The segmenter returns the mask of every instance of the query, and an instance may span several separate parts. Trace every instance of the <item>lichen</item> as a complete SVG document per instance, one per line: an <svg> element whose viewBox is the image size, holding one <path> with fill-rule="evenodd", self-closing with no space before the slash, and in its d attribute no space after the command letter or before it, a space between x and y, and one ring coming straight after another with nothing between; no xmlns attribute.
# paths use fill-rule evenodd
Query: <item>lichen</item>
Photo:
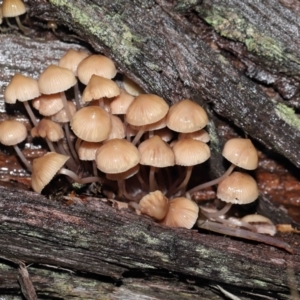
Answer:
<svg viewBox="0 0 300 300"><path fill-rule="evenodd" d="M266 58L281 63L290 60L299 63L300 61L292 54L285 53L284 47L279 44L274 38L265 35L262 31L251 24L242 16L230 9L223 7L214 7L211 11L208 10L205 19L206 22L213 26L215 30L225 37L238 41L243 42L249 51Z"/></svg>
<svg viewBox="0 0 300 300"><path fill-rule="evenodd" d="M115 55L122 57L124 62L128 65L131 65L132 59L139 51L134 45L133 42L140 39L133 35L128 26L126 26L119 15L112 15L107 14L96 5L86 5L83 7L76 6L67 0L50 0L50 3L60 8L72 16L72 23L79 25L92 35L96 37L105 45L110 48ZM98 22L93 21L98 18ZM103 18L99 18L99 16L103 16ZM95 18L91 17L95 15Z"/></svg>
<svg viewBox="0 0 300 300"><path fill-rule="evenodd" d="M300 120L296 115L293 109L281 103L278 103L276 106L275 111L278 117L283 120L288 124L293 127L298 131L300 131Z"/></svg>

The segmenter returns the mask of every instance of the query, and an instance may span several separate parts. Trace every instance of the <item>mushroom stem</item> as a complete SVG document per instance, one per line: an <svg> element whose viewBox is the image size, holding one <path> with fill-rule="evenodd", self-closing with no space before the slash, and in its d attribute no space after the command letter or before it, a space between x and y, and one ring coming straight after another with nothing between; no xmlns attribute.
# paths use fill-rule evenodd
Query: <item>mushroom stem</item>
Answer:
<svg viewBox="0 0 300 300"><path fill-rule="evenodd" d="M133 145L136 145L137 144L144 133L146 128L146 126L141 126L141 127L134 138L132 142Z"/></svg>
<svg viewBox="0 0 300 300"><path fill-rule="evenodd" d="M150 166L149 179L149 192L152 192L156 190L157 188L157 181L156 183L155 175L156 167L152 166Z"/></svg>
<svg viewBox="0 0 300 300"><path fill-rule="evenodd" d="M68 102L66 98L65 92L61 92L60 94L62 99L62 101L64 105L65 111L66 109L67 118L70 120L72 120L72 116L69 108Z"/></svg>
<svg viewBox="0 0 300 300"><path fill-rule="evenodd" d="M191 176L193 168L193 166L188 166L186 171L186 175L185 178L179 186L177 187L173 193L176 194L177 192L181 190L181 191L180 195L184 194L189 180Z"/></svg>
<svg viewBox="0 0 300 300"><path fill-rule="evenodd" d="M225 173L221 176L215 179L205 183L199 185L189 190L188 193L192 194L200 190L217 184L230 175L234 169L236 165L232 164L231 165Z"/></svg>
<svg viewBox="0 0 300 300"><path fill-rule="evenodd" d="M229 211L232 206L232 203L227 203L222 209L215 212L208 212L203 208L200 207L202 214L206 216L206 217L210 219L214 219L224 215Z"/></svg>
<svg viewBox="0 0 300 300"><path fill-rule="evenodd" d="M32 170L32 166L25 157L18 146L17 145L13 145L14 148L18 156L26 167L31 173Z"/></svg>
<svg viewBox="0 0 300 300"><path fill-rule="evenodd" d="M5 18L6 20L7 25L11 28L16 30L20 29L19 28L15 26L10 23L8 18Z"/></svg>
<svg viewBox="0 0 300 300"><path fill-rule="evenodd" d="M67 151L63 145L63 143L62 139L57 142L58 148L58 149L60 152L62 154L70 157L72 159L69 159L66 163L67 167L71 169L72 171L76 172L76 171L78 167L76 163L72 157L71 156L69 152L70 151ZM52 149L51 151L53 152Z"/></svg>
<svg viewBox="0 0 300 300"><path fill-rule="evenodd" d="M75 102L77 110L79 110L81 107L79 100L79 88L78 81L76 81L76 84L74 86L74 90Z"/></svg>
<svg viewBox="0 0 300 300"><path fill-rule="evenodd" d="M97 167L96 162L94 159L92 162L93 175L96 176L98 176L98 171Z"/></svg>
<svg viewBox="0 0 300 300"><path fill-rule="evenodd" d="M118 197L121 197L119 198L125 197L127 199L131 201L137 202L139 199L135 198L137 197L131 196L131 195L127 193L125 185L125 180L119 180L121 179L117 180L118 184Z"/></svg>
<svg viewBox="0 0 300 300"><path fill-rule="evenodd" d="M294 253L292 247L288 244L278 239L261 234L242 229L236 228L232 228L219 223L210 221L208 220L204 221L202 220L198 220L196 224L200 228L215 232L226 235L233 236L249 240L251 240L267 244L275 247L284 249L285 250L290 253Z"/></svg>
<svg viewBox="0 0 300 300"><path fill-rule="evenodd" d="M67 143L72 157L75 162L75 163L79 165L80 163L78 156L76 152L73 144L71 140L71 136L68 123L64 123L64 129L66 136Z"/></svg>
<svg viewBox="0 0 300 300"><path fill-rule="evenodd" d="M38 124L37 120L28 102L29 101L24 101L23 103L26 110L29 116L32 123L33 123L33 124L35 128Z"/></svg>
<svg viewBox="0 0 300 300"><path fill-rule="evenodd" d="M95 182L101 182L100 177L91 177L81 178L76 174L73 171L63 168L57 173L60 174L65 175L70 177L71 178L75 181L79 183L84 184Z"/></svg>
<svg viewBox="0 0 300 300"><path fill-rule="evenodd" d="M25 35L29 34L30 30L29 28L24 26L21 22L19 16L16 16L15 18L18 26L19 28L23 33Z"/></svg>

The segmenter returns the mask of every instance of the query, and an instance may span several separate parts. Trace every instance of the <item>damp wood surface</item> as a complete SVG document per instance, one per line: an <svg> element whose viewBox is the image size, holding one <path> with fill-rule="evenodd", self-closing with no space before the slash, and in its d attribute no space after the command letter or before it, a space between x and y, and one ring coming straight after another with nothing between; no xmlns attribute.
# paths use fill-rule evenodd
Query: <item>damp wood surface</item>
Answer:
<svg viewBox="0 0 300 300"><path fill-rule="evenodd" d="M170 104L187 97L205 105L213 120L209 126L212 150L215 154L216 175L223 170L220 153L223 141L217 129L219 115L232 122L245 133L268 148L288 159L296 166L300 165L299 147L299 122L292 109L286 107L286 103L297 103L297 85L298 51L296 39L290 39L289 44L279 35L272 33L272 27L265 26L263 37L271 36L274 43L286 45L283 51L284 74L280 74L280 58L252 50L243 39L227 36L232 40L226 40L219 36L213 41L217 47L209 47L211 30L208 36L201 36L203 21L209 13L215 33L226 35L213 17L221 15L221 21L226 23L236 11L237 19L250 24L261 33L262 27L243 16L241 7L233 1L228 1L228 13L218 1L179 1L175 2L159 1L94 1L30 0L26 2L30 10L31 20L25 20L35 30L42 28L42 33L33 34L31 38L15 33L1 35L0 58L1 73L0 98L1 119L8 118L3 103L3 91L13 73L18 72L36 77L48 65L57 61L66 50L76 45L59 41L45 29L47 20L57 21L60 39L68 40L67 28L91 45L90 50L103 53L114 60L119 70L138 82L145 90L163 96ZM42 275L34 268L47 264L76 271L72 278L80 281L83 273L88 284L97 286L111 294L111 299L140 299L141 295L159 299L174 299L174 291L163 288L167 279L171 277L171 287L176 281L187 299L221 299L225 297L216 287L216 283L243 299L252 299L251 293L281 299L288 299L292 283L291 271L295 273L296 287L300 282L299 237L295 234L279 236L293 247L296 254L292 255L269 246L236 240L211 233L165 228L128 210L119 211L98 199L92 199L67 205L63 199L56 202L27 191L17 189L12 186L0 189L0 257L33 263L32 279L40 294L45 296L50 289L38 281L36 276L45 277L44 282L62 276L59 271ZM292 17L296 37L298 28L298 11L293 7L286 7L280 3L276 13L286 25ZM0 286L3 291L11 291L11 284L16 294L21 292L16 285L16 269L12 266L4 273L7 285ZM276 97L270 98L256 81L264 83L263 73L274 79L270 84L275 90ZM29 157L39 156L40 148L36 149L29 143L26 149ZM23 108L8 113L25 121ZM48 294L59 298L66 294L58 288ZM27 173L20 167L13 175L18 173L26 179ZM195 13L190 20L184 16L191 10ZM269 6L279 5L274 1L266 1ZM264 16L265 12L257 7L258 15ZM149 289L141 288L144 283L150 282ZM245 9L255 4L245 2ZM85 287L85 280L81 279L83 291ZM294 92L288 94L289 85ZM65 299L76 297L68 294ZM235 31L233 22L230 31ZM157 294L148 294L155 289ZM202 17L198 24L195 19ZM231 54L222 51L222 47Z"/></svg>

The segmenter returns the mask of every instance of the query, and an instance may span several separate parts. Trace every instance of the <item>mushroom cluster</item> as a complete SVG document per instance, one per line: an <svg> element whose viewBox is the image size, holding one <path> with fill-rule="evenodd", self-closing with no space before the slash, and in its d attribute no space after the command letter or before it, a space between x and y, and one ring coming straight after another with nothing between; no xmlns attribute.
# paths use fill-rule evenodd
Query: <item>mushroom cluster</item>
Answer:
<svg viewBox="0 0 300 300"><path fill-rule="evenodd" d="M226 232L228 227L243 227L258 235L258 228L242 220L224 218L232 204L243 204L255 201L259 194L256 182L250 175L240 170L233 172L236 167L253 171L258 165L257 151L249 139L231 139L224 145L223 156L232 164L222 177L187 190L194 166L204 163L210 158L209 135L204 129L209 121L205 110L193 101L185 99L169 107L162 97L152 94L146 94L125 76L122 82L114 81L117 70L112 60L102 55L88 55L87 53L70 49L60 60L58 65L50 65L40 75L38 80L19 74L15 74L6 89L4 97L7 104L14 104L17 100L23 102L33 126L30 132L32 138L39 137L45 139L50 152L42 157L34 159L32 165L23 155L17 145L27 137L26 127L20 122L7 120L0 123L0 142L14 148L27 169L31 172L31 185L33 190L40 193L56 174L63 174L80 183L101 182L104 192L117 199L124 201L163 224L173 227L192 228L199 218L199 210L206 223L204 227L199 220L197 225L204 228L208 224L218 224L219 232ZM218 184L217 197L227 203L220 211L212 211L198 205L192 200L195 193L201 189ZM79 88L79 82L84 86L84 90ZM33 111L31 106L39 113Z"/></svg>

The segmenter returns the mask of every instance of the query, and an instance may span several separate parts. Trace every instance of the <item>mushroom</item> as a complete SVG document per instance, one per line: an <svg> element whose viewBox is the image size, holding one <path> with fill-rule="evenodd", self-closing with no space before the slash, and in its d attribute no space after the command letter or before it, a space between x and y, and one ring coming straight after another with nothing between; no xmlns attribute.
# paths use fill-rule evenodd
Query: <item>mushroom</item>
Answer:
<svg viewBox="0 0 300 300"><path fill-rule="evenodd" d="M175 157L173 152L170 146L166 143L158 136L153 136L153 137L142 142L138 147L141 157L140 164L145 165L150 165L149 182L149 189L151 193L157 188L157 184L155 178L155 172L156 168L162 168L172 166L175 164Z"/></svg>
<svg viewBox="0 0 300 300"><path fill-rule="evenodd" d="M69 49L61 58L58 63L59 67L62 67L70 70L75 74L73 75L77 76L77 70L78 66L82 60L89 56L86 52L80 51L78 51L74 49ZM80 109L79 94L79 90L78 81L75 82L74 89L75 101L77 109L77 110Z"/></svg>
<svg viewBox="0 0 300 300"><path fill-rule="evenodd" d="M68 176L77 182L82 184L100 181L100 177L92 177L80 178L73 172L67 169L63 168L63 166L70 157L64 155L52 152L47 152L44 156L37 158L33 160L32 171L31 185L34 191L40 193L43 189L52 179L56 174L62 174Z"/></svg>
<svg viewBox="0 0 300 300"><path fill-rule="evenodd" d="M136 126L141 126L137 134L132 142L135 145L139 140L145 131L147 125L157 122L164 118L168 112L169 108L168 104L164 100L164 99L158 96L151 94L141 94L135 98L128 108L125 118L126 122L131 125Z"/></svg>
<svg viewBox="0 0 300 300"><path fill-rule="evenodd" d="M203 129L197 131L189 133L179 133L178 137L178 141L179 140L186 138L190 138L195 139L201 141L205 143L208 143L210 141L210 137L207 131Z"/></svg>
<svg viewBox="0 0 300 300"><path fill-rule="evenodd" d="M29 28L25 27L21 22L19 16L24 14L25 12L26 14L26 8L24 4L21 0L3 0L2 5L2 14L4 18L6 18L14 17L20 30L26 35L29 33ZM7 18L7 23L10 27L13 27L9 22Z"/></svg>
<svg viewBox="0 0 300 300"><path fill-rule="evenodd" d="M14 104L18 100L23 103L28 114L34 126L38 125L37 124L37 120L35 116L32 111L28 101L40 96L40 90L39 92L38 82L34 79L23 75L18 73L16 73L10 82L5 90L4 95L5 102L9 104Z"/></svg>
<svg viewBox="0 0 300 300"><path fill-rule="evenodd" d="M123 82L122 80L123 86L124 88L127 93L131 95L136 97L137 96L144 93L144 92L140 86L139 86L132 80L127 76L125 75L123 75Z"/></svg>
<svg viewBox="0 0 300 300"><path fill-rule="evenodd" d="M153 192L151 192L146 195L140 200L139 205L139 209L142 213L147 215L157 220L162 220L166 215L168 211L168 205L169 201L167 197L165 197L161 191L157 190Z"/></svg>
<svg viewBox="0 0 300 300"><path fill-rule="evenodd" d="M250 139L235 138L228 140L225 144L223 149L222 154L227 160L231 162L230 166L224 174L218 178L215 179L197 186L188 191L189 194L192 194L200 190L205 188L219 183L225 178L230 175L236 166L248 170L253 170L257 168L258 164L258 154L256 149L252 143Z"/></svg>
<svg viewBox="0 0 300 300"><path fill-rule="evenodd" d="M68 118L70 119L72 118L66 98L65 91L72 87L76 84L76 80L75 76L72 71L68 70L68 69L53 65L50 65L42 72L38 80L38 84L40 92L47 95L51 94L60 93Z"/></svg>
<svg viewBox="0 0 300 300"><path fill-rule="evenodd" d="M90 79L94 74L100 76L110 79L111 79L116 76L117 71L115 66L112 60L102 55L97 54L99 55L93 55L89 56L82 60L78 66L77 71L77 75L79 79L83 84L87 85L90 80Z"/></svg>
<svg viewBox="0 0 300 300"><path fill-rule="evenodd" d="M197 204L191 200L187 198L183 197L177 197L179 198L175 198L170 201L169 200L168 211L165 217L160 223L171 227L181 227L189 229L191 229L197 221L199 212L199 208Z"/></svg>
<svg viewBox="0 0 300 300"><path fill-rule="evenodd" d="M15 120L5 120L0 123L0 143L7 146L13 146L18 156L24 164L29 171L31 171L32 167L23 154L17 144L18 144L25 140L27 136L27 130L24 124Z"/></svg>

